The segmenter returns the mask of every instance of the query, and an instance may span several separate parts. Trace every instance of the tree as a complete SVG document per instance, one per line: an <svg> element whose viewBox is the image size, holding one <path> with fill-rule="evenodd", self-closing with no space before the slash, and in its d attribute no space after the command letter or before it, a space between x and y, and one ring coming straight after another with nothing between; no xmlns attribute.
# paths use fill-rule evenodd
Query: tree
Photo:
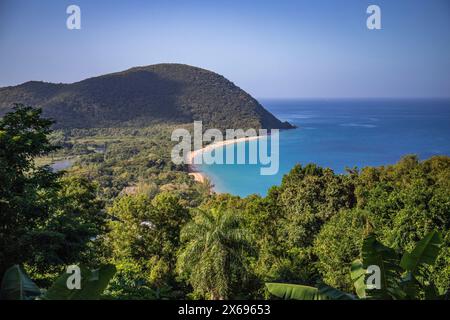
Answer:
<svg viewBox="0 0 450 320"><path fill-rule="evenodd" d="M110 223L110 231L106 240L112 248L112 260L118 267L118 273L113 281L115 294L144 298L155 295L152 291L144 288L156 287L160 289L169 286L176 286L175 277L176 252L180 242L180 231L188 218L188 211L180 205L180 200L174 195L167 193L162 193L151 199L142 193L135 196L125 196L116 200L108 212L115 218ZM139 286L144 289L135 290ZM121 289L119 284L124 284Z"/></svg>
<svg viewBox="0 0 450 320"><path fill-rule="evenodd" d="M314 241L323 226L335 215L341 210L351 208L355 205L354 188L354 175L337 175L331 169L323 168L313 164L309 164L305 166L297 165L283 178L281 186L271 188L265 200L271 208L271 224L275 224L275 228L269 232L277 239L263 246L258 263L262 268L267 270L266 276L278 281L289 281L313 284L319 276L316 266L317 258L313 250Z"/></svg>
<svg viewBox="0 0 450 320"><path fill-rule="evenodd" d="M441 233L445 244L438 257L433 275L434 280L441 289L449 288L450 284L450 191L450 158L445 156L436 156L424 161L420 162L416 156L409 155L402 158L397 164L375 168L366 168L362 170L358 178L356 191L358 199L358 206L370 213L369 218L375 228L378 237L382 242L398 251L410 251L418 240L422 238L432 230L436 230Z"/></svg>
<svg viewBox="0 0 450 320"><path fill-rule="evenodd" d="M91 239L100 232L104 218L101 213L101 205L96 198L96 189L85 180L61 178L62 173L53 173L49 167L37 167L33 158L45 155L57 149L50 142L48 137L51 132L52 121L41 117L42 110L15 104L13 112L7 113L0 121L0 271L1 275L9 267L15 264L25 264L36 273L47 273L51 267L80 261Z"/></svg>
<svg viewBox="0 0 450 320"><path fill-rule="evenodd" d="M351 263L359 256L360 250L363 240L367 217L367 213L359 209L352 209L350 210L343 210L331 218L322 228L315 240L313 250L318 259L316 266L324 282L334 287L347 291L352 290L353 284L350 274Z"/></svg>
<svg viewBox="0 0 450 320"><path fill-rule="evenodd" d="M58 179L59 189L53 194L49 194L49 210L50 214L46 220L44 226L38 226L28 233L27 237L30 243L28 250L34 252L33 257L25 261L38 270L44 270L50 265L69 264L73 262L83 263L89 266L95 267L96 258L91 250L96 251L93 247L97 245L97 238L106 232L107 215L103 210L103 202L97 198L97 186L85 178L74 176L64 176Z"/></svg>
<svg viewBox="0 0 450 320"><path fill-rule="evenodd" d="M436 231L432 231L419 241L411 252L404 253L401 259L394 250L381 244L372 233L365 238L361 249L361 258L353 262L351 268L351 277L354 282L357 295L360 299L392 300L407 299L448 299L448 290L439 290L433 282L430 272L431 268L435 263L443 243L441 234ZM358 299L355 295L341 291L320 282L317 288L293 284L275 283L266 283L267 289L274 295L286 299L311 300L321 299L352 300ZM369 280L373 276L379 278L378 285L368 287ZM376 266L376 273L368 270Z"/></svg>
<svg viewBox="0 0 450 320"><path fill-rule="evenodd" d="M0 275L13 264L20 263L30 255L29 251L25 249L29 243L27 235L49 217L49 204L45 197L45 193L55 191L57 187L57 181L58 175L53 173L47 168L35 168L33 158L55 150L48 140L47 135L51 132L50 128L52 121L41 118L41 110L15 104L14 111L5 115L0 121L0 225Z"/></svg>
<svg viewBox="0 0 450 320"><path fill-rule="evenodd" d="M233 297L237 285L245 281L248 272L246 258L252 251L246 230L242 226L242 218L237 214L229 210L211 208L210 210L199 210L188 224L182 229L181 238L183 245L178 257L178 269L180 274L186 278L196 294L212 299L225 299Z"/></svg>
<svg viewBox="0 0 450 320"><path fill-rule="evenodd" d="M285 213L284 221L282 225L282 234L287 244L291 247L304 247L311 246L316 236L325 222L342 209L354 207L355 201L353 193L354 185L351 176L341 175L337 175L330 169L326 168L322 168L313 164L309 164L304 167L298 165L293 168L289 174L284 176L278 192L272 191L279 205ZM272 193L268 196L272 197Z"/></svg>

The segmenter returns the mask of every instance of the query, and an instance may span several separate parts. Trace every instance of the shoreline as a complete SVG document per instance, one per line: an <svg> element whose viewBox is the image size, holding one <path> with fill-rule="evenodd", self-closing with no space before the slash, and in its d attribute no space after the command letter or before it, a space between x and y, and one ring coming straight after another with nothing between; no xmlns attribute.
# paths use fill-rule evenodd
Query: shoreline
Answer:
<svg viewBox="0 0 450 320"><path fill-rule="evenodd" d="M219 142L215 142L200 149L195 150L188 153L186 164L188 164L188 174L193 177L196 182L205 183L208 179L212 183L213 181L193 163L195 158L206 151L210 151L220 147L223 147L232 144L238 144L236 143L251 141L259 139L266 136L262 136L256 135L258 136L243 137L241 138L224 140ZM213 191L214 185L211 186L211 191Z"/></svg>

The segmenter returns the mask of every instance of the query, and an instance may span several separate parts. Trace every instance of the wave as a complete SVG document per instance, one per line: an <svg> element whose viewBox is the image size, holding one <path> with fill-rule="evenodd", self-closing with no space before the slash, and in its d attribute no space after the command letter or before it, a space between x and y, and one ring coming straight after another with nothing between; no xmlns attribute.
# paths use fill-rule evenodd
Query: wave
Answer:
<svg viewBox="0 0 450 320"><path fill-rule="evenodd" d="M340 124L340 126L350 127L354 127L371 128L376 128L377 126L378 125L370 124L354 123L346 123L344 124Z"/></svg>

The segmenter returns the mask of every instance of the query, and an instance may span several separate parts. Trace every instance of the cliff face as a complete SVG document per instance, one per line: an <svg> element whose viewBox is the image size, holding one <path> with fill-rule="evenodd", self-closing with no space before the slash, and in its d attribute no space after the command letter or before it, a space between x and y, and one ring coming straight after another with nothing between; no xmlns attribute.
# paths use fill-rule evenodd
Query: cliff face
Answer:
<svg viewBox="0 0 450 320"><path fill-rule="evenodd" d="M282 122L265 109L250 95L222 76L207 70L182 64L159 64L143 67L137 67L121 72L91 78L71 84L56 84L32 81L17 86L0 88L0 116L9 110L15 102L43 108L45 115L54 118L57 122L56 127L71 128L146 126L156 122L175 123L189 123L195 120L202 120L205 127L225 128L274 128L285 129L293 127L288 123Z"/></svg>

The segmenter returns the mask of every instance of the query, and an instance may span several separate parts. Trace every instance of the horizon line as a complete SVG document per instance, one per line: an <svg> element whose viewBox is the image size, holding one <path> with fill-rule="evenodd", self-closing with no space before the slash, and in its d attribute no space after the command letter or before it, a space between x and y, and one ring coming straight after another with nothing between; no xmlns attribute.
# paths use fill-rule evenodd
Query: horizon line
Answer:
<svg viewBox="0 0 450 320"><path fill-rule="evenodd" d="M306 100L304 101L313 100L450 100L450 96L420 96L416 97L400 96L392 96L370 97L363 97L365 96L357 97L352 96L344 97L346 96L340 97L304 97L298 96L300 97L255 97L258 101L261 100Z"/></svg>

